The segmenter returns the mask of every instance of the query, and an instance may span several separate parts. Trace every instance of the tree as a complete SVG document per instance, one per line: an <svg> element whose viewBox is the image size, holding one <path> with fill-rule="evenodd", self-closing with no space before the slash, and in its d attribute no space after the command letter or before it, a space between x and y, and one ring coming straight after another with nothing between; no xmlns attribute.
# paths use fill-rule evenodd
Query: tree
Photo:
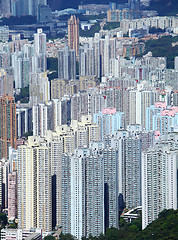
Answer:
<svg viewBox="0 0 178 240"><path fill-rule="evenodd" d="M7 215L4 213L0 212L0 229L4 228L6 226L7 222Z"/></svg>
<svg viewBox="0 0 178 240"><path fill-rule="evenodd" d="M74 240L75 238L70 234L65 234L61 233L59 237L60 240Z"/></svg>
<svg viewBox="0 0 178 240"><path fill-rule="evenodd" d="M43 238L46 240L55 240L55 237L54 237L50 235L51 236L47 236Z"/></svg>
<svg viewBox="0 0 178 240"><path fill-rule="evenodd" d="M52 73L48 75L50 81L51 80L57 78L58 78L58 59L56 58L49 57L51 58L47 58L47 69L50 69L48 70L52 72Z"/></svg>
<svg viewBox="0 0 178 240"><path fill-rule="evenodd" d="M20 94L19 95L15 95L15 101L18 102L16 101L21 101L23 103L28 103L29 99L29 87L24 87L26 88L22 88L20 91Z"/></svg>

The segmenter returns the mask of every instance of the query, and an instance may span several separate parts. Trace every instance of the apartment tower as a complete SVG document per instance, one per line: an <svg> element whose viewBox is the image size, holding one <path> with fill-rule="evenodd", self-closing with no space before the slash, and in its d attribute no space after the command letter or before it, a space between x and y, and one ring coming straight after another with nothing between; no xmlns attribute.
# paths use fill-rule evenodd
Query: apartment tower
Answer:
<svg viewBox="0 0 178 240"><path fill-rule="evenodd" d="M4 157L7 159L9 154L9 147L11 146L14 148L16 148L16 137L17 133L16 128L16 106L14 98L11 96L2 96L4 97L0 97L0 159Z"/></svg>
<svg viewBox="0 0 178 240"><path fill-rule="evenodd" d="M68 21L68 47L69 45L70 49L72 49L76 51L76 56L80 55L79 54L79 19L74 15L72 15L70 19Z"/></svg>

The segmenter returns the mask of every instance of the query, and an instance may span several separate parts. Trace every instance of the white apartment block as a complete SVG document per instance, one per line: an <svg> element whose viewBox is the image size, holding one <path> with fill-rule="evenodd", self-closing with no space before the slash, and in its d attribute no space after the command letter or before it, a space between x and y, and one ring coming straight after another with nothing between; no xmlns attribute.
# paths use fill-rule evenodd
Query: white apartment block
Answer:
<svg viewBox="0 0 178 240"><path fill-rule="evenodd" d="M146 27L144 26L151 27L160 28L162 29L169 28L173 29L177 27L178 23L178 18L176 17L169 17L166 16L162 17L155 17L145 18L133 20L123 20L121 23L121 28L124 33L126 33L130 30L128 29L138 29Z"/></svg>
<svg viewBox="0 0 178 240"><path fill-rule="evenodd" d="M142 230L149 224L157 218L159 213L165 209L177 209L177 180L178 158L178 137L177 133L171 133L173 134L166 135L157 141L153 148L151 148L146 151L142 153L142 163L143 161L142 168Z"/></svg>

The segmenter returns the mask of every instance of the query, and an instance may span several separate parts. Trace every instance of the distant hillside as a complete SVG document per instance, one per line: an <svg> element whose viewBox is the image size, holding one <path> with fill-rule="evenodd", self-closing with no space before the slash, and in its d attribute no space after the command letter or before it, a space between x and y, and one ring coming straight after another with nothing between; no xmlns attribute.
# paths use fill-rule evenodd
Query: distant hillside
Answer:
<svg viewBox="0 0 178 240"><path fill-rule="evenodd" d="M127 2L127 0L112 0L114 1L108 0L48 0L48 3L53 10L58 9L56 10L61 10L67 8L73 8L77 9L78 7L78 5L83 4L93 3L102 4L109 4L109 2L113 2L120 3Z"/></svg>
<svg viewBox="0 0 178 240"><path fill-rule="evenodd" d="M156 10L160 16L169 16L178 14L178 0L151 0L151 3L148 9L152 10Z"/></svg>
<svg viewBox="0 0 178 240"><path fill-rule="evenodd" d="M178 239L178 210L173 210L169 209L171 210L165 210L159 214L159 218L151 223L152 224L148 225L146 229L139 233L137 235L135 239L136 240L163 240Z"/></svg>
<svg viewBox="0 0 178 240"><path fill-rule="evenodd" d="M53 10L61 10L67 8L73 8L77 9L80 4L96 3L101 4L108 4L109 2L113 2L120 3L127 2L127 0L86 0L48 0L48 3ZM151 10L155 10L162 16L166 15L167 16L174 15L178 14L178 0L151 0L151 4L150 5L147 9Z"/></svg>
<svg viewBox="0 0 178 240"><path fill-rule="evenodd" d="M145 49L144 53L136 57L141 57L147 53L151 51L153 53L153 57L166 57L167 59L167 66L168 68L173 69L174 67L174 59L177 55L178 57L178 44L177 46L178 40L178 36L173 37L171 36L165 36L156 40L150 40L145 43Z"/></svg>

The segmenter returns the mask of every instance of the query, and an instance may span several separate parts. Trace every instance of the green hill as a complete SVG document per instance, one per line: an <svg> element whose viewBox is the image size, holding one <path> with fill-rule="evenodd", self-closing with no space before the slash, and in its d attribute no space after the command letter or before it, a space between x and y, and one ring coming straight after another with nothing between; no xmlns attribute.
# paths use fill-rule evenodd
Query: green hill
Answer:
<svg viewBox="0 0 178 240"><path fill-rule="evenodd" d="M178 210L165 210L159 214L159 218L151 223L147 228L137 235L135 239L140 240L155 240L178 239Z"/></svg>
<svg viewBox="0 0 178 240"><path fill-rule="evenodd" d="M159 214L159 218L151 223L151 224L147 226L147 228L142 231L141 222L141 216L137 219L136 219L131 223L126 223L124 219L122 218L121 218L119 223L120 225L120 229L114 228L110 228L106 230L106 234L104 235L101 234L99 237L94 237L90 235L89 238L83 237L82 236L82 240L178 240L178 210L173 210L169 209L171 210L165 210ZM61 234L59 238L61 240L73 240L75 239L72 235L68 234ZM55 238L51 237L47 237L49 238L44 238L47 239L52 240Z"/></svg>
<svg viewBox="0 0 178 240"><path fill-rule="evenodd" d="M142 231L141 228L141 216L140 218L135 220L131 223L129 224L123 222L125 221L121 219L120 224L121 226L119 230L114 228L111 228L107 230L105 236L99 237L98 240L115 240L119 239L126 240L174 240L178 239L178 210L173 210L169 209L171 210L165 210L159 214L159 218L151 223L151 224L147 226L147 228Z"/></svg>
<svg viewBox="0 0 178 240"><path fill-rule="evenodd" d="M149 7L146 9L152 10L156 10L160 16L171 16L171 15L173 16L177 14L178 14L178 1L176 0L152 0Z"/></svg>
<svg viewBox="0 0 178 240"><path fill-rule="evenodd" d="M53 10L58 9L56 10L60 10L68 8L73 8L77 9L78 7L78 5L83 4L88 4L92 3L99 4L109 4L109 2L123 3L128 1L126 0L112 0L114 1L107 0L71 0L73 1L69 0L48 0L48 3Z"/></svg>
<svg viewBox="0 0 178 240"><path fill-rule="evenodd" d="M142 56L150 51L153 53L153 57L166 57L167 59L167 68L173 69L174 67L174 59L177 55L178 57L178 46L177 44L178 40L178 36L173 37L171 36L165 36L155 40L149 40L146 42L145 43L145 49L144 53L136 57L142 57Z"/></svg>

